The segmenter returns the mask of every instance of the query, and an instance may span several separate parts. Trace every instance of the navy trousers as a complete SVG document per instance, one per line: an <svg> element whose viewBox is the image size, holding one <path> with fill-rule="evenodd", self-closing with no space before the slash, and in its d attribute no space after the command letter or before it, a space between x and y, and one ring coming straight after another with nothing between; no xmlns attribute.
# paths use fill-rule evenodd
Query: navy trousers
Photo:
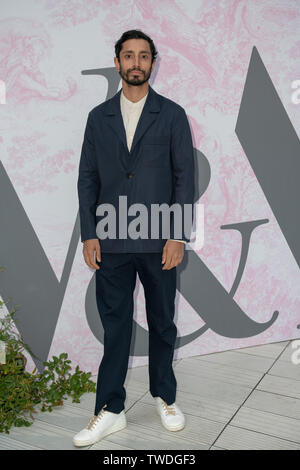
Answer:
<svg viewBox="0 0 300 470"><path fill-rule="evenodd" d="M153 397L159 396L169 405L175 401L177 383L172 366L175 342L177 335L177 328L174 321L176 286L176 267L169 270L162 270L162 253L101 253L100 269L96 270L96 301L104 331L104 353L98 370L96 401L94 414L97 415L106 403L106 410L119 414L125 407L126 392L124 385L127 373L132 332L134 305L133 297L137 273L144 288L146 311L149 334L149 390Z"/></svg>

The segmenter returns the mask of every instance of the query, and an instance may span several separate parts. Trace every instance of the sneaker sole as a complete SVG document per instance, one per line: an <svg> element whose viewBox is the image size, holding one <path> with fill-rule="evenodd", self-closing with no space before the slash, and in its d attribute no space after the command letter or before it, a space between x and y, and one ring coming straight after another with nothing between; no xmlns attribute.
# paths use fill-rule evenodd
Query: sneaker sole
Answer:
<svg viewBox="0 0 300 470"><path fill-rule="evenodd" d="M127 422L122 421L121 423L119 422L114 425L110 428L109 428L101 434L101 436L96 439L90 439L86 441L77 441L77 440L73 438L73 444L78 447L90 445L95 443L99 441L108 435L112 433L117 432L127 427Z"/></svg>
<svg viewBox="0 0 300 470"><path fill-rule="evenodd" d="M160 414L160 413L156 407L156 411L159 416L161 420L162 425L168 430L171 431L178 431L184 428L185 426L185 422L179 425L171 427L164 423L164 422Z"/></svg>

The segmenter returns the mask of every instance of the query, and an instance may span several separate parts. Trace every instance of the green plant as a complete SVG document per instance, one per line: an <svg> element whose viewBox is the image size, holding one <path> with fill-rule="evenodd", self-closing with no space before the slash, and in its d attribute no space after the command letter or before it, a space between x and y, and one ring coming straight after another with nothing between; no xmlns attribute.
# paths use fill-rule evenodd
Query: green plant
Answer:
<svg viewBox="0 0 300 470"><path fill-rule="evenodd" d="M67 394L72 397L72 402L80 403L79 398L86 392L96 392L96 385L90 378L92 372L82 372L77 365L74 373L70 374L71 364L67 353L61 353L59 357L53 356L52 360L42 363L45 367L42 373L38 373L36 368L30 373L25 371L26 357L21 353L26 349L32 356L36 357L24 341L19 333L13 330L15 324L14 317L16 310L13 310L0 319L0 341L5 342L6 358L5 364L0 364L0 431L9 434L9 429L13 426L31 426L34 420L33 413L37 412L34 406L41 404L41 412L47 411L51 412L54 406L62 406ZM0 310L6 302L0 301Z"/></svg>

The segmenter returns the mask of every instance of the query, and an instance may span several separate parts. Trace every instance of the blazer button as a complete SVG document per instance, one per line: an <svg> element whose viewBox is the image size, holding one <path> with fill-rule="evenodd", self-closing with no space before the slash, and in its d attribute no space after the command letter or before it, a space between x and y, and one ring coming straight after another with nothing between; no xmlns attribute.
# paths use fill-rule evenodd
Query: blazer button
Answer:
<svg viewBox="0 0 300 470"><path fill-rule="evenodd" d="M134 173L127 173L127 178L132 178L133 174Z"/></svg>

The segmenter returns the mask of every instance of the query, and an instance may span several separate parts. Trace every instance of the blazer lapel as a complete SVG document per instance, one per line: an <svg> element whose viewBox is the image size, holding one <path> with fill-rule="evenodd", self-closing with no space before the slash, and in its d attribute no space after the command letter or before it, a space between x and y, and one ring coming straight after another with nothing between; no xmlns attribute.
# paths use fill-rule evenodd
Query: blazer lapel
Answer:
<svg viewBox="0 0 300 470"><path fill-rule="evenodd" d="M149 84L149 92L136 128L130 152L129 152L127 144L126 133L121 112L120 97L122 89L109 101L106 113L107 118L107 122L112 128L118 137L122 142L127 152L132 154L136 145L143 135L156 118L160 110L160 103L157 94Z"/></svg>
<svg viewBox="0 0 300 470"><path fill-rule="evenodd" d="M106 120L116 134L118 138L120 138L126 150L128 151L127 141L126 137L126 133L121 112L120 103L120 97L122 89L114 95L114 97L109 100L107 108L106 115L107 119Z"/></svg>
<svg viewBox="0 0 300 470"><path fill-rule="evenodd" d="M139 120L136 128L131 148L131 153L133 152L136 145L142 137L146 131L155 120L157 116L160 111L160 103L157 94L149 84L149 92L145 103Z"/></svg>

